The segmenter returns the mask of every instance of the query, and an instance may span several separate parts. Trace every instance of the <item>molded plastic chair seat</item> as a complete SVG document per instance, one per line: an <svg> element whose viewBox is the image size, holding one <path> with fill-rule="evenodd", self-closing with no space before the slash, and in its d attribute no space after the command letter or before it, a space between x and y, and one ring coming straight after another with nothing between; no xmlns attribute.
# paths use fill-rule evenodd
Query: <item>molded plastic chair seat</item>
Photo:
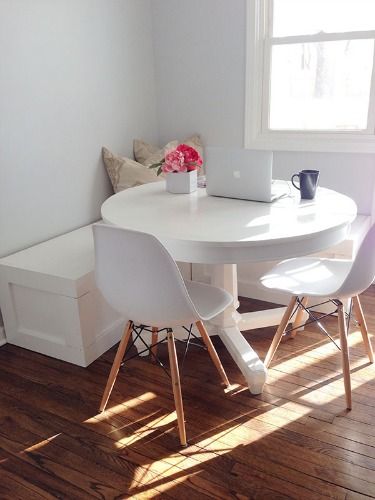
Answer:
<svg viewBox="0 0 375 500"><path fill-rule="evenodd" d="M291 293L292 297L265 358L265 367L269 366L296 307L297 317L301 316L300 312L306 309L308 297L327 297L333 300L337 306L338 320L347 408L351 409L351 388L346 319L342 300L350 298L354 313L361 331L363 340L370 362L374 363L374 357L365 320L358 295L368 288L374 280L375 274L375 225L373 225L368 232L359 249L354 261L312 258L308 257L285 260L278 264L259 280L266 287Z"/></svg>
<svg viewBox="0 0 375 500"><path fill-rule="evenodd" d="M115 357L100 405L100 410L104 412L133 331L138 335L142 334L143 328L136 328L134 324L150 326L152 334L152 344L149 352L156 357L159 329L167 329L168 350L173 391L181 444L187 445L179 371L172 327L195 324L207 348L209 354L224 384L229 385L228 379L216 351L201 320L208 320L221 313L233 301L233 297L225 290L209 285L189 281L185 283L174 260L159 240L150 234L127 230L118 227L97 224L93 226L95 249L95 267L97 286L109 304L123 316L130 319L126 326Z"/></svg>
<svg viewBox="0 0 375 500"><path fill-rule="evenodd" d="M342 260L311 258L302 258L290 259L279 263L269 272L261 278L262 285L268 288L284 291L296 295L337 298L337 292L342 285L352 265L352 261Z"/></svg>
<svg viewBox="0 0 375 500"><path fill-rule="evenodd" d="M223 289L206 284L185 280L185 284L189 295L201 320L207 321L213 318L219 314L233 302L233 296ZM194 317L192 322L197 321Z"/></svg>

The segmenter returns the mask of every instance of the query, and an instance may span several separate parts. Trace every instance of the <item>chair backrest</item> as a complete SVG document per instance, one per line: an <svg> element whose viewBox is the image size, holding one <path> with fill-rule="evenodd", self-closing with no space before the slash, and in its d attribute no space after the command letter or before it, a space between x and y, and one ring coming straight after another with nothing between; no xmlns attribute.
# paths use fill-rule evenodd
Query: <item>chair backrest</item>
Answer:
<svg viewBox="0 0 375 500"><path fill-rule="evenodd" d="M337 297L351 297L360 294L370 286L374 280L375 276L375 223L367 233L358 251L351 268L346 278L337 292Z"/></svg>
<svg viewBox="0 0 375 500"><path fill-rule="evenodd" d="M170 327L187 324L199 319L197 312L189 296L180 272L174 260L158 239L152 235L103 224L93 225L95 252L95 270L97 286L109 304L124 317L136 323L157 327Z"/></svg>

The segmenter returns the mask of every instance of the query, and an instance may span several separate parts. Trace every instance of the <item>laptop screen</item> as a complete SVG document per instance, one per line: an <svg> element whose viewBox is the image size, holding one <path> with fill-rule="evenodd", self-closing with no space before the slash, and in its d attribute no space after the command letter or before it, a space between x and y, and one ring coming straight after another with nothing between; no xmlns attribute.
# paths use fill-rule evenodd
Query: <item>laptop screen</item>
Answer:
<svg viewBox="0 0 375 500"><path fill-rule="evenodd" d="M205 150L205 161L207 185L207 193L211 195L257 201L263 201L268 202L272 201L271 189L272 181L272 175L273 153L269 151L263 151L238 148L234 149L214 147L207 147Z"/></svg>

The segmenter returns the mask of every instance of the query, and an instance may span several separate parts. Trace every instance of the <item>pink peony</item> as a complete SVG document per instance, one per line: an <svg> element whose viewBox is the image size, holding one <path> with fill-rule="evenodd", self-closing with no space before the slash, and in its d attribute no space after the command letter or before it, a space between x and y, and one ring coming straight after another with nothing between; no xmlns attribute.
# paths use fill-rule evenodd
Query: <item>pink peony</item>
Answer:
<svg viewBox="0 0 375 500"><path fill-rule="evenodd" d="M172 172L187 172L187 167L185 164L184 154L176 149L167 153L165 157L165 161L161 168L163 172L167 173Z"/></svg>
<svg viewBox="0 0 375 500"><path fill-rule="evenodd" d="M150 168L158 168L157 175L159 175L161 171L165 173L170 173L187 172L199 169L202 164L202 159L197 151L193 148L185 144L180 144L175 150L171 150L166 153L164 160L163 161L150 166Z"/></svg>
<svg viewBox="0 0 375 500"><path fill-rule="evenodd" d="M202 164L202 159L197 151L193 148L185 144L179 144L181 145L177 146L176 151L178 151L182 153L184 157L184 161L187 167L188 172L189 171L198 169Z"/></svg>

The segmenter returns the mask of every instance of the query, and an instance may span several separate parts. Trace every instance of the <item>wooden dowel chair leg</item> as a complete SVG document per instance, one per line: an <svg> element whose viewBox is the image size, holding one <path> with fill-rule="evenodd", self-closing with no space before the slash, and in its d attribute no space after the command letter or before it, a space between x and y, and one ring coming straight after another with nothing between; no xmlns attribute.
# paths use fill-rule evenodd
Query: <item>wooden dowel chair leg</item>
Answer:
<svg viewBox="0 0 375 500"><path fill-rule="evenodd" d="M230 385L226 374L216 350L202 321L196 321L196 325L201 336L207 348L209 354L222 380L226 387Z"/></svg>
<svg viewBox="0 0 375 500"><path fill-rule="evenodd" d="M353 307L355 316L359 324L363 340L367 354L371 363L374 363L374 356L373 351L370 340L368 335L368 331L366 321L363 312L361 304L358 296L354 296L352 299L353 303Z"/></svg>
<svg viewBox="0 0 375 500"><path fill-rule="evenodd" d="M130 320L126 325L123 336L121 340L114 360L112 366L107 382L102 399L100 405L99 410L100 412L104 411L116 380L119 369L126 350L127 345L132 332L132 323Z"/></svg>
<svg viewBox="0 0 375 500"><path fill-rule="evenodd" d="M293 296L290 301L283 316L280 324L273 339L270 347L266 355L264 362L265 367L268 368L278 347L282 337L285 331L290 319L297 300L297 296Z"/></svg>
<svg viewBox="0 0 375 500"><path fill-rule="evenodd" d="M174 337L173 332L170 330L167 335L168 345L168 350L170 363L170 367L172 382L173 391L179 431L180 441L182 446L187 446L186 434L185 425L183 405L182 399L180 379Z"/></svg>
<svg viewBox="0 0 375 500"><path fill-rule="evenodd" d="M347 409L352 409L351 390L350 369L349 358L349 354L347 336L345 316L343 305L340 303L338 307L338 322L340 338L340 343L342 358L342 362L344 381L346 399Z"/></svg>
<svg viewBox="0 0 375 500"><path fill-rule="evenodd" d="M154 327L152 329L152 341L151 339L152 346L151 350L154 356L158 356L157 355L158 346L153 344L156 344L158 341L158 328Z"/></svg>
<svg viewBox="0 0 375 500"><path fill-rule="evenodd" d="M302 322L305 311L304 311L303 307L299 306L294 320L292 325L293 329L290 335L290 338L294 338L297 334L297 329L294 329L302 326ZM301 301L302 305L306 308L308 303L308 299L307 297L303 297Z"/></svg>

